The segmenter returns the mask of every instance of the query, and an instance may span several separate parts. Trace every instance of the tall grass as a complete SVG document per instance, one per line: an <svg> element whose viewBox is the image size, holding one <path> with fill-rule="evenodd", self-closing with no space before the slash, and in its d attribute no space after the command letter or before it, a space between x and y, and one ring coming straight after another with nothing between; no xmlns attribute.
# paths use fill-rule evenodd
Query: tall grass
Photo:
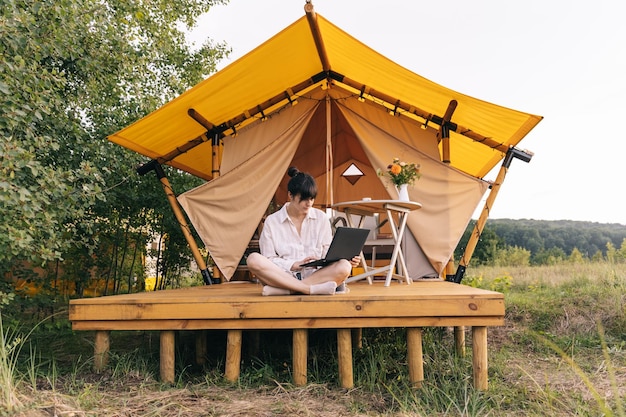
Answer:
<svg viewBox="0 0 626 417"><path fill-rule="evenodd" d="M10 329L5 331L2 318L2 314L0 312L0 385L2 389L0 409L5 410L10 413L14 411L22 405L18 391L18 386L19 380L17 372L17 366L19 354L24 342L23 338Z"/></svg>
<svg viewBox="0 0 626 417"><path fill-rule="evenodd" d="M25 334L20 333L16 328L10 327L5 329L3 316L0 310L0 387L2 387L0 402L0 410L11 413L23 405L20 392L20 386L27 374L31 383L35 380L35 376L37 372L36 350L29 344L29 351L30 355L26 362L26 373L20 370L19 367L22 350L36 326Z"/></svg>
<svg viewBox="0 0 626 417"><path fill-rule="evenodd" d="M515 268L468 268L466 283L505 293L506 326L489 329L489 390L479 391L473 388L471 348L463 358L455 353L452 328L423 328L423 344L425 381L420 389L414 389L409 381L405 329L363 329L363 348L353 350L355 389L343 393L355 413L371 415L444 416L528 416L562 415L591 416L601 415L624 417L626 367L626 265L602 263ZM150 332L113 332L109 368L101 376L91 373L92 358L83 356L93 350L88 335L52 332L30 335L38 349L22 349L28 338L4 329L0 319L0 383L2 387L2 407L9 413L23 406L25 388L32 390L43 385L70 395L82 410L99 410L106 390L118 390L122 398L128 390L126 384L157 392L166 388L158 383L158 338ZM220 398L229 401L227 392L251 389L255 393L271 392L275 387L285 390L298 390L291 385L291 333L287 331L263 332L256 344L249 341L245 332L241 378L235 385L222 378L225 355L225 332L211 333L211 355L204 367L194 366L193 333L182 331L177 340L177 382L174 388L182 391L192 384L195 395L201 397L220 387ZM309 382L311 386L325 386L331 392L339 392L336 332L331 330L310 330L309 335ZM261 346L258 350L247 349L246 344ZM50 364L42 373L41 360ZM467 344L471 344L471 333L467 331Z"/></svg>

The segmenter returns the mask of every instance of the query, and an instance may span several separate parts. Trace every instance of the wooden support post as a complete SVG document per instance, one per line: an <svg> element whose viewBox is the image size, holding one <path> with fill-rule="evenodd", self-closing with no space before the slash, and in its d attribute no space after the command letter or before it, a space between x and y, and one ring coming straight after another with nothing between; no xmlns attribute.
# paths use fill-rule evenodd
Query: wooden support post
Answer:
<svg viewBox="0 0 626 417"><path fill-rule="evenodd" d="M235 382L239 379L240 373L241 354L242 342L242 330L234 330L228 330L227 339L226 364L225 365L225 378L231 382Z"/></svg>
<svg viewBox="0 0 626 417"><path fill-rule="evenodd" d="M337 338L339 375L341 387L348 389L353 388L354 384L353 379L352 346L352 338L350 329L337 329Z"/></svg>
<svg viewBox="0 0 626 417"><path fill-rule="evenodd" d="M251 330L246 333L248 342L247 345L248 349L247 350L248 355L254 357L258 357L260 352L261 332L258 330Z"/></svg>
<svg viewBox="0 0 626 417"><path fill-rule="evenodd" d="M170 330L160 332L160 378L162 382L169 383L174 383L175 375L175 331Z"/></svg>
<svg viewBox="0 0 626 417"><path fill-rule="evenodd" d="M465 357L465 326L458 326L454 328L454 332L455 350L456 354L460 357Z"/></svg>
<svg viewBox="0 0 626 417"><path fill-rule="evenodd" d="M195 340L195 360L197 365L203 365L206 363L207 351L207 334L206 330L198 330L195 335L196 339Z"/></svg>
<svg viewBox="0 0 626 417"><path fill-rule="evenodd" d="M293 381L296 386L304 386L307 382L307 364L308 342L308 329L293 329L293 340L292 344L293 354Z"/></svg>
<svg viewBox="0 0 626 417"><path fill-rule="evenodd" d="M483 326L474 326L472 329L472 339L473 361L473 371L474 387L479 390L488 390L488 361L487 338L487 327Z"/></svg>
<svg viewBox="0 0 626 417"><path fill-rule="evenodd" d="M357 329L352 329L352 345L357 349L362 349L363 345L362 344L362 329L360 328L355 328Z"/></svg>
<svg viewBox="0 0 626 417"><path fill-rule="evenodd" d="M423 361L422 338L422 332L421 328L407 328L407 344L408 356L409 378L411 383L414 388L421 388L424 378Z"/></svg>
<svg viewBox="0 0 626 417"><path fill-rule="evenodd" d="M95 335L94 356L94 370L98 373L104 370L108 362L109 351L110 345L110 331L96 331Z"/></svg>

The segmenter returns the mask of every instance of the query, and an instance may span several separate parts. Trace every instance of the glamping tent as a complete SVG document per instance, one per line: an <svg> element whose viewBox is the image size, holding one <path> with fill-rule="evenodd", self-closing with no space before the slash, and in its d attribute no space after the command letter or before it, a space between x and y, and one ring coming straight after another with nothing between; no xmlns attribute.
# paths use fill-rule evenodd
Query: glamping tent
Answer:
<svg viewBox="0 0 626 417"><path fill-rule="evenodd" d="M281 205L286 199L286 170L292 165L316 177L320 190L315 205L327 208L338 202L363 199L396 199L397 192L376 170L384 170L394 157L421 165L421 178L409 192L411 199L422 203L422 209L409 216L405 254L411 278L444 275L459 241L483 195L491 188L487 204L491 204L514 156L529 162L532 155L515 147L542 117L512 110L455 92L421 77L378 54L313 11L313 6L307 1L304 16L243 57L139 121L110 136L110 140L153 159L139 170L143 174L155 167L177 216L185 222L178 204L182 206L225 279L230 280L271 202ZM206 184L175 197L159 167L165 163L207 180ZM473 250L470 243L454 279L459 282ZM495 183L482 179L502 160L502 167ZM477 240L489 210L487 206L472 239ZM193 239L187 230L188 241L195 252ZM207 268L196 255L203 272Z"/></svg>

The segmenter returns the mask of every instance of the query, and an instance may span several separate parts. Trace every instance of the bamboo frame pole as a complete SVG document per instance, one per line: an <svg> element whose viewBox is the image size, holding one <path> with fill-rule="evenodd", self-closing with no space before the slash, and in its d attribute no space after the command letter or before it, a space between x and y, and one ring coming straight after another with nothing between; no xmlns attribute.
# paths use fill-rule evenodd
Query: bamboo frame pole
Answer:
<svg viewBox="0 0 626 417"><path fill-rule="evenodd" d="M453 114L458 104L456 100L451 100L442 121L438 134L442 143L442 163L450 164L451 160L450 151L450 134L448 125L451 120Z"/></svg>
<svg viewBox="0 0 626 417"><path fill-rule="evenodd" d="M479 218L475 224L464 252L461 258L454 278L454 282L459 283L462 281L466 269L470 261L474 251L477 245L489 215L492 206L505 178L508 168L503 164L501 167L496 179L492 185L491 190L480 215Z"/></svg>
<svg viewBox="0 0 626 417"><path fill-rule="evenodd" d="M212 142L212 170L211 172L212 178L216 178L220 176L220 171L219 148L220 139L223 135L223 133L219 133L216 129L216 126L207 120L198 112L195 109L191 108L188 111L188 115L201 125L207 129L207 135L212 132L211 144Z"/></svg>
<svg viewBox="0 0 626 417"><path fill-rule="evenodd" d="M210 285L214 283L210 272L206 265L206 263L200 252L186 220L167 177L166 177L161 165L155 163L154 167L157 177L161 183L168 200L185 238L191 249L193 257L201 272L205 284Z"/></svg>
<svg viewBox="0 0 626 417"><path fill-rule="evenodd" d="M312 3L307 2L304 8L306 15L318 53L322 66L324 72L328 72L330 69L330 65L328 57L317 21L317 17Z"/></svg>
<svg viewBox="0 0 626 417"><path fill-rule="evenodd" d="M515 148L511 147L507 152L497 176L496 179L491 186L491 190L480 215L474 227L467 245L459 263L456 273L453 278L454 282L459 283L462 281L466 268L469 264L471 258L478 242L487 220L496 197L503 183L511 163L514 158L520 159L527 163L532 159L533 153L526 151L522 151Z"/></svg>
<svg viewBox="0 0 626 417"><path fill-rule="evenodd" d="M178 156L208 141L216 133L220 135L252 117L282 102L286 102L291 95L295 95L325 79L331 79L360 91L366 92L370 96L388 103L393 103L396 108L417 116L425 120L439 125L443 125L443 117L430 113L383 93L333 71L329 70L318 73L304 81L299 83L233 118L219 125L208 122L211 127L207 132L174 149L166 154L157 158L137 170L141 173L146 173L151 169L150 164L155 163L164 164L172 161ZM462 135L474 141L504 153L508 151L509 146L482 135L458 124L450 122L446 124L450 130ZM212 177L204 176L200 173L195 173L201 178L209 181ZM193 108L190 112L197 113Z"/></svg>
<svg viewBox="0 0 626 417"><path fill-rule="evenodd" d="M349 78L337 73L331 72L331 77L337 81L359 91L367 91L369 88L369 95L380 100L394 105L396 109L400 109L408 113L413 114L425 120L439 125L443 125L443 118L411 105L409 103L398 100L384 93L368 87ZM450 130L462 135L474 141L504 153L508 152L509 146L473 131L469 128L453 123L447 123Z"/></svg>

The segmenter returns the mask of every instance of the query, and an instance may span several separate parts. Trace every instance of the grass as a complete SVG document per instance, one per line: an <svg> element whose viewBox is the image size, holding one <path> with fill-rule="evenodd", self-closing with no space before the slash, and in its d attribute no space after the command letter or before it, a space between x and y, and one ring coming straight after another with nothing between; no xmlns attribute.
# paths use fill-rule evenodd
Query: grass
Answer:
<svg viewBox="0 0 626 417"><path fill-rule="evenodd" d="M625 416L626 383L626 266L606 263L517 268L470 268L465 283L504 292L507 312L505 326L489 329L489 391L476 391L472 385L471 348L464 357L455 356L452 328L424 328L423 339L425 381L421 389L410 388L406 360L406 335L404 329L363 329L363 348L353 351L355 390L338 389L335 331L313 330L309 335L309 384L304 387L291 386L291 333L284 331L245 333L241 377L235 385L223 380L226 332L208 332L209 354L205 366L194 365L194 333L180 331L177 336L176 383L172 386L158 382L158 358L159 338L157 332L112 332L111 337L111 356L108 368L100 374L92 373L93 335L88 332L72 332L67 322L59 321L53 326L41 326L25 337L0 327L3 344L0 348L0 376L3 387L11 387L12 398L4 388L0 415L145 416L219 416L286 416L297 415L336 416L599 416ZM471 343L471 333L467 331L467 344ZM29 348L15 349L20 344Z"/></svg>

